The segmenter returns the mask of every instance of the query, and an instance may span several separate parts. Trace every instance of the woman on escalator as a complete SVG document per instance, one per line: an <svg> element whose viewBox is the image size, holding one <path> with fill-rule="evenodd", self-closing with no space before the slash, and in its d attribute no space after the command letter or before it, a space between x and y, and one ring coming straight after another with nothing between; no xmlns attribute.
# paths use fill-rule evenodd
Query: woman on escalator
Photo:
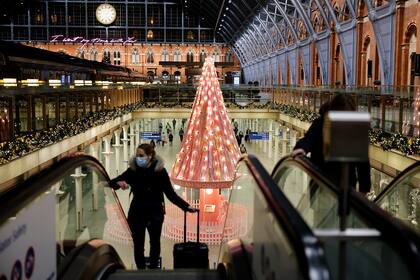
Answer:
<svg viewBox="0 0 420 280"><path fill-rule="evenodd" d="M355 106L353 98L350 95L338 94L328 103L323 104L320 109L320 117L314 120L303 138L297 142L291 154L293 156L305 155L311 153L310 160L332 178L338 184L340 177L340 165L330 162L325 162L323 152L323 130L324 116L330 111L355 111ZM351 164L350 172L349 174L350 186L356 187L357 181L359 184L359 192L365 195L369 192L371 187L370 168L369 162L359 163Z"/></svg>
<svg viewBox="0 0 420 280"><path fill-rule="evenodd" d="M128 221L132 234L134 245L134 249L135 261L138 269L146 268L144 252L145 231L148 230L150 241L150 249L149 268L158 268L158 262L160 254L160 239L165 210L163 193L173 203L185 211L194 212L198 210L193 208L175 193L166 170L163 165L162 159L156 155L154 148L149 144L140 144L137 149L136 156L130 160L129 168L122 174L111 181L111 186L115 189L127 189L130 184L133 196L128 215Z"/></svg>

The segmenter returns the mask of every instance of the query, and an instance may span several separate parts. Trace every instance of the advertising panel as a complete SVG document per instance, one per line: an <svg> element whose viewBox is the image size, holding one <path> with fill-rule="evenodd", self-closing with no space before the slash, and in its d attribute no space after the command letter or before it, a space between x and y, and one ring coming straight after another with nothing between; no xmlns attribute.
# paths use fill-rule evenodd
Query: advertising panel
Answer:
<svg viewBox="0 0 420 280"><path fill-rule="evenodd" d="M22 210L14 217L9 219L5 224L1 225L0 232L0 280L19 279L56 279L56 236L55 213L55 205L56 201L53 191L43 195L27 207Z"/></svg>

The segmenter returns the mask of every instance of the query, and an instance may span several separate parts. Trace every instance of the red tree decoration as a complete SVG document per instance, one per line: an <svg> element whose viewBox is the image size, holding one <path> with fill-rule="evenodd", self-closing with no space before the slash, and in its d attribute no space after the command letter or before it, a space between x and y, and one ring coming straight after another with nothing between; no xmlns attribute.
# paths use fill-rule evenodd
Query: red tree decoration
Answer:
<svg viewBox="0 0 420 280"><path fill-rule="evenodd" d="M235 169L240 156L239 148L235 137L233 131L231 123L227 115L222 93L217 77L213 59L209 57L205 61L200 79L200 84L198 88L184 140L171 171L170 176L173 182L184 187L197 188L225 188L230 187L235 177Z"/></svg>

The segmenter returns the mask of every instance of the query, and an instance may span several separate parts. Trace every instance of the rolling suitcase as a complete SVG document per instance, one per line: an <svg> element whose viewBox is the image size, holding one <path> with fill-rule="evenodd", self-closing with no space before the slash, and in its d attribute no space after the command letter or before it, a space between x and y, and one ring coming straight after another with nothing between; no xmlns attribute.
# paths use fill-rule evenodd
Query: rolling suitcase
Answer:
<svg viewBox="0 0 420 280"><path fill-rule="evenodd" d="M209 268L208 249L207 244L199 242L199 210L197 213L197 242L186 241L186 212L184 212L184 242L175 244L173 251L174 264L174 268Z"/></svg>

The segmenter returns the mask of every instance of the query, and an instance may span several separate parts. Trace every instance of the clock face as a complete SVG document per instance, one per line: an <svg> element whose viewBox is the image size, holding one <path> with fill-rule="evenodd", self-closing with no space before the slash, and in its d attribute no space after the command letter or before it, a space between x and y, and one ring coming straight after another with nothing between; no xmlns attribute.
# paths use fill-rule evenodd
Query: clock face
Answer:
<svg viewBox="0 0 420 280"><path fill-rule="evenodd" d="M102 4L98 6L96 10L96 17L97 19L101 24L108 25L112 24L115 21L116 17L116 11L114 7L112 5L108 4Z"/></svg>

